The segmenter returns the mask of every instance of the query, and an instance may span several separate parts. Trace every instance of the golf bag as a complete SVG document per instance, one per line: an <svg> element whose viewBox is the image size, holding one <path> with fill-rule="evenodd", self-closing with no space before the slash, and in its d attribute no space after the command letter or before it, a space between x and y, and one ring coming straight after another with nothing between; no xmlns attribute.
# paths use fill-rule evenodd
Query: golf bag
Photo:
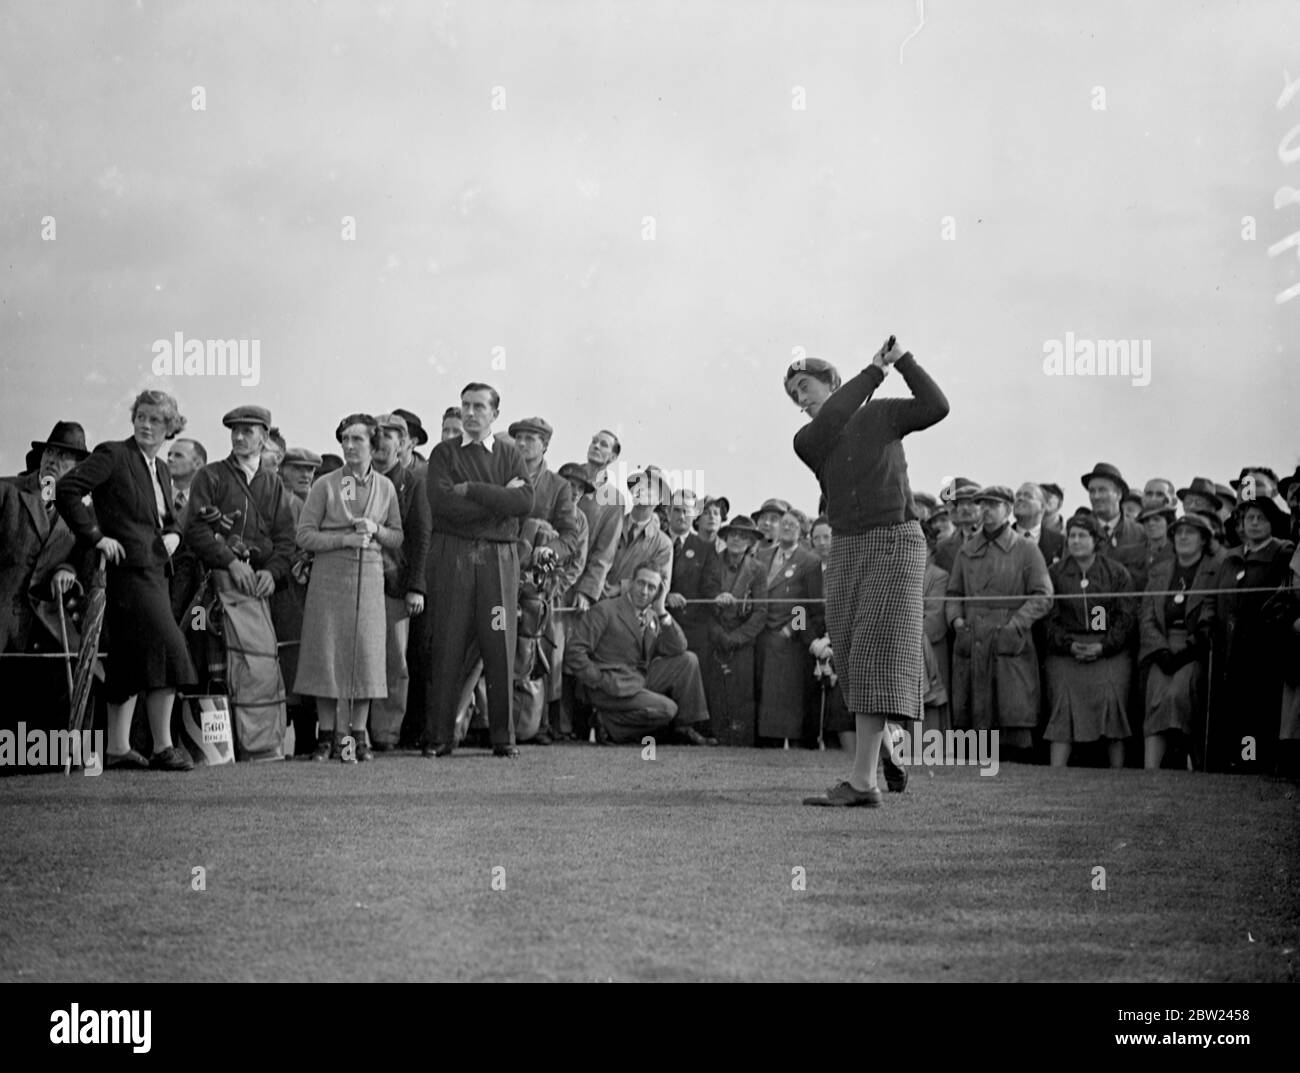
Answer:
<svg viewBox="0 0 1300 1073"><path fill-rule="evenodd" d="M547 691L553 644L547 634L551 615L553 564L531 564L522 567L519 590L519 612L514 670L514 716L516 741L529 742L538 734L547 714ZM535 520L530 518L525 524L523 536L526 541L531 534L531 546L535 548L544 542L537 534Z"/></svg>
<svg viewBox="0 0 1300 1073"><path fill-rule="evenodd" d="M226 656L226 678L234 716L234 734L238 760L283 760L286 723L286 696L279 662L276 636L267 599L237 591L227 571L215 570L210 573L222 611L221 626Z"/></svg>

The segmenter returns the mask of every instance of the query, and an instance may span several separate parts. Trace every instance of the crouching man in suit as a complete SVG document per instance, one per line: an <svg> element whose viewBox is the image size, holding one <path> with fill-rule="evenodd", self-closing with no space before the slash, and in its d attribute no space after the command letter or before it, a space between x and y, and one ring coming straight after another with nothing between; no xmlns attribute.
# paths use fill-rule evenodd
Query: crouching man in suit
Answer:
<svg viewBox="0 0 1300 1073"><path fill-rule="evenodd" d="M597 715L598 733L602 739L617 743L638 741L645 735L657 736L667 729L675 730L679 741L694 745L716 744L716 740L704 737L695 726L709 718L698 658L688 650L685 635L670 614L657 614L654 606L668 581L658 565L649 562L637 565L628 592L597 603L570 627L564 666L586 688Z"/></svg>

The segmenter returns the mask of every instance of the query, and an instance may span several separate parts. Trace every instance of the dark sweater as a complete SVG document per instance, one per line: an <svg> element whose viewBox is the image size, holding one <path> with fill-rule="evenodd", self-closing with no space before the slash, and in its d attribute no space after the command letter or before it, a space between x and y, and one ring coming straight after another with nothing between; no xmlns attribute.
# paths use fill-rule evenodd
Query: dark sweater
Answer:
<svg viewBox="0 0 1300 1073"><path fill-rule="evenodd" d="M528 481L525 465L516 448L495 438L491 455L479 444L461 445L460 441L440 442L430 453L426 482L433 532L451 534L467 540L483 540L501 543L513 543L519 538L521 518L528 516L533 506L534 490ZM459 483L468 483L466 496L457 495L452 488ZM522 486L511 489L504 486L516 476L525 482Z"/></svg>
<svg viewBox="0 0 1300 1073"><path fill-rule="evenodd" d="M268 570L279 588L287 584L295 547L295 529L287 493L278 478L259 467L251 483L233 455L202 468L192 481L189 500L184 513L186 522L184 538L186 548L208 569L228 569L237 557L225 540L218 540L212 526L198 519L204 507L215 506L227 515L240 512L229 537L238 537L250 550L252 568Z"/></svg>
<svg viewBox="0 0 1300 1073"><path fill-rule="evenodd" d="M794 444L797 455L816 473L827 505L827 517L836 533L858 533L915 519L901 438L908 433L930 427L948 414L950 405L941 390L908 352L896 364L914 398L867 401L883 380L884 372L873 364L844 384L828 398L815 418L796 434Z"/></svg>

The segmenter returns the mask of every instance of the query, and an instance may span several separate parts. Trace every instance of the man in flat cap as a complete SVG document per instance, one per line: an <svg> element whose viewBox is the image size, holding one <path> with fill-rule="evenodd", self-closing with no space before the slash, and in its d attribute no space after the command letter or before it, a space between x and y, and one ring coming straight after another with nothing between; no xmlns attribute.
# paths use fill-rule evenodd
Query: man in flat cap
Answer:
<svg viewBox="0 0 1300 1073"><path fill-rule="evenodd" d="M962 545L947 586L946 616L955 636L953 664L953 725L955 729L1000 730L999 746L1020 751L1033 748L1033 732L1039 722L1041 691L1039 665L1033 637L1033 624L1050 612L1052 587L1046 564L1037 545L1014 531L1009 524L1015 497L1008 487L987 485L973 495L983 517L980 532ZM1005 599L966 601L965 597L1001 597Z"/></svg>
<svg viewBox="0 0 1300 1073"><path fill-rule="evenodd" d="M287 582L295 547L293 515L282 483L261 468L261 454L271 423L271 413L263 407L244 405L227 412L222 423L231 430L232 451L228 457L203 467L193 480L186 518L184 541L203 567L211 571L225 571L237 591L266 598ZM209 508L216 508L217 515L234 520L228 534L220 539Z"/></svg>
<svg viewBox="0 0 1300 1073"><path fill-rule="evenodd" d="M950 504L951 518L955 528L951 536L937 542L934 553L934 562L941 569L951 574L956 557L963 544L980 532L982 521L981 511L974 497L980 490L980 486L975 482L965 478L958 478L940 491L940 501Z"/></svg>
<svg viewBox="0 0 1300 1073"><path fill-rule="evenodd" d="M495 438L490 430L499 413L500 396L489 384L472 382L461 393L464 434L461 441L442 441L431 450L426 485L431 510L433 534L427 559L427 614L430 626L426 671L426 709L423 756L430 758L450 755L455 746L455 717L467 671L481 655L486 682L490 733L494 756L518 757L513 728L513 659L516 648L519 575L518 544L522 521L533 508L534 492L518 449Z"/></svg>
<svg viewBox="0 0 1300 1073"><path fill-rule="evenodd" d="M585 536L580 526L570 482L549 470L545 458L553 433L552 426L542 417L528 417L514 422L507 428L524 462L529 482L534 490L534 504L529 516L532 524L524 523L530 547L526 554L521 548L521 567L542 566L569 569L580 554L586 558ZM563 631L558 616L552 613L547 619L545 637L552 647L552 674L548 677L547 706L543 711L540 727L532 741L537 744L549 744L561 728L550 724L550 701L559 702L561 684L560 669L563 657ZM558 597L563 593L557 592L551 608L558 606Z"/></svg>
<svg viewBox="0 0 1300 1073"><path fill-rule="evenodd" d="M426 561L431 535L431 513L424 485L416 476L413 468L400 461L411 440L405 418L394 413L377 415L379 442L372 454L373 468L391 481L397 494L403 533L402 544L385 564L384 593L385 600L387 696L371 700L369 730L374 749L388 752L398 745L407 710L410 675L408 642L412 625L425 611Z"/></svg>
<svg viewBox="0 0 1300 1073"><path fill-rule="evenodd" d="M305 448L293 447L287 449L278 475L286 491L295 533L295 546L288 583L277 589L270 600L272 619L279 647L279 660L286 691L287 718L295 730L295 755L311 756L317 741L315 698L294 692L299 653L299 642L301 638L309 572L310 554L296 544L296 530L303 506L322 460L320 455Z"/></svg>
<svg viewBox="0 0 1300 1073"><path fill-rule="evenodd" d="M635 568L645 561L654 563L665 578L671 578L673 566L672 542L662 530L654 508L670 496L671 492L660 470L651 465L629 477L627 482L632 501L631 511L623 518L622 530L604 588L604 596L608 598L623 594L631 584ZM659 615L667 612L664 604L667 588L665 584L656 597L655 610Z"/></svg>

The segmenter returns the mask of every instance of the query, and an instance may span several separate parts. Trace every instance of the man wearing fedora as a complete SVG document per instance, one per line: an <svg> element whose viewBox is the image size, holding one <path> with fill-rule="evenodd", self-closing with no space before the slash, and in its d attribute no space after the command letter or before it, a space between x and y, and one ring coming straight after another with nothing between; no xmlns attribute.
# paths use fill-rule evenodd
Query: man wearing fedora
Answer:
<svg viewBox="0 0 1300 1073"><path fill-rule="evenodd" d="M1213 481L1204 477L1194 477L1188 486L1177 490L1177 497L1182 502L1184 513L1197 513L1219 515L1223 504Z"/></svg>
<svg viewBox="0 0 1300 1073"><path fill-rule="evenodd" d="M778 539L778 531L782 519L792 508L787 501L774 497L766 500L754 513L752 517L761 535L761 539L758 550L774 547Z"/></svg>
<svg viewBox="0 0 1300 1073"><path fill-rule="evenodd" d="M973 495L982 515L981 531L962 546L947 586L946 617L954 632L952 720L955 729L1001 730L1000 747L1021 750L1033 748L1032 734L1039 721L1041 692L1039 663L1033 636L1033 625L1050 611L1052 586L1042 553L1033 542L1015 532L1008 523L1015 498L1009 487L988 485ZM964 597L1002 597L968 601Z"/></svg>
<svg viewBox="0 0 1300 1073"><path fill-rule="evenodd" d="M55 601L60 600L76 585L85 557L77 548L75 537L54 506L54 483L88 455L83 427L75 422L58 421L45 441L33 441L29 461L30 473L0 481L0 619L0 652L28 652L34 639L33 626L39 619L52 624L59 651L62 647ZM53 608L52 616L43 613Z"/></svg>
<svg viewBox="0 0 1300 1073"><path fill-rule="evenodd" d="M567 463L561 469L561 476L568 480L574 495L577 510L584 516L587 526L587 551L584 567L566 595L567 605L585 611L603 597L605 583L621 533L622 509L616 502L612 509L598 502L596 496L597 488L590 475L590 464Z"/></svg>
<svg viewBox="0 0 1300 1073"><path fill-rule="evenodd" d="M1122 509L1123 498L1129 493L1129 487L1116 466L1100 461L1092 470L1081 477L1081 483L1088 492L1093 514L1102 528L1102 539L1096 551L1121 563L1132 573L1141 569L1146 557L1146 543L1144 529L1136 520L1126 517Z"/></svg>
<svg viewBox="0 0 1300 1073"><path fill-rule="evenodd" d="M282 483L261 467L261 452L271 425L271 413L263 407L245 404L226 413L222 423L231 430L232 454L201 469L192 482L185 526L185 542L206 569L226 573L232 586L244 594L267 598L287 582L295 547L293 515ZM215 508L223 518L234 519L228 534L219 541L216 526L204 518L212 515L206 508ZM239 553L241 543L247 554Z"/></svg>
<svg viewBox="0 0 1300 1073"><path fill-rule="evenodd" d="M630 476L627 482L632 499L632 508L623 520L621 532L604 588L605 598L622 594L630 586L636 567L645 562L655 563L665 578L671 578L673 567L672 540L662 531L654 507L672 494L660 470L651 464L644 469ZM656 613L666 613L665 604L667 585L661 588L655 599Z"/></svg>

